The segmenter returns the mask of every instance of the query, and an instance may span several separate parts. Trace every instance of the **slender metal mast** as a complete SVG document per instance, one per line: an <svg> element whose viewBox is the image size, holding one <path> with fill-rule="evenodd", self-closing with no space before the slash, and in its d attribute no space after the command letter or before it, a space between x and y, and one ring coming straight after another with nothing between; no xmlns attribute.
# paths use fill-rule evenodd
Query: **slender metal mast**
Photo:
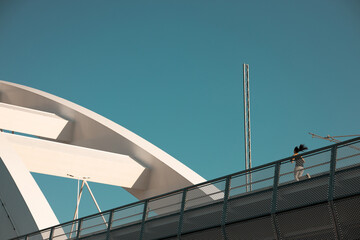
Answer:
<svg viewBox="0 0 360 240"><path fill-rule="evenodd" d="M249 65L244 63L243 66L243 84L244 106L244 125L245 147L245 168L246 170L251 169L251 135L250 114L250 95L249 74ZM246 175L246 187L247 191L251 191L251 182L252 180L251 173L250 173Z"/></svg>

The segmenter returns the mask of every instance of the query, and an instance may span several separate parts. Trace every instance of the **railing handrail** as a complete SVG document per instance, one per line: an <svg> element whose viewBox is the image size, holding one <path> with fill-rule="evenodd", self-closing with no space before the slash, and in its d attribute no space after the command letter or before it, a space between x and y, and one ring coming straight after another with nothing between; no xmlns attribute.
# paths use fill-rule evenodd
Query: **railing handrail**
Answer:
<svg viewBox="0 0 360 240"><path fill-rule="evenodd" d="M13 238L11 239L17 239L36 234L50 230L54 228L55 229L66 225L71 224L77 221L84 221L84 220L103 215L108 213L117 211L138 205L143 205L146 201L150 201L183 192L184 190L188 190L198 188L199 186L206 185L233 177L242 174L246 175L248 173L253 173L262 169L270 168L272 166L276 166L276 164L280 164L291 160L294 156L290 156L285 158L272 162L254 167L250 169L237 172L207 181L194 185L189 186L172 191L142 200L128 204L118 207L107 210L100 213L97 213L80 218L53 226ZM300 155L305 157L319 154L327 150L329 150L336 146L337 147L344 145L350 144L351 143L355 143L360 141L360 137L355 138L344 141L330 145L300 154ZM143 213L141 211L139 214Z"/></svg>

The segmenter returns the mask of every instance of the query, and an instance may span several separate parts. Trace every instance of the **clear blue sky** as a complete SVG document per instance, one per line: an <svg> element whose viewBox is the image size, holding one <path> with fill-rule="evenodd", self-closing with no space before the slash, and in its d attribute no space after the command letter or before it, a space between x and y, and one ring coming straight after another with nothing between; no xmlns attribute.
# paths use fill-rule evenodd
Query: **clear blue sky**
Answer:
<svg viewBox="0 0 360 240"><path fill-rule="evenodd" d="M311 150L328 144L325 140L312 139L308 132L312 132L322 135L338 135L359 134L360 46L360 1L238 1L95 1L91 0L63 1L33 1L0 0L0 79L25 85L45 91L74 102L100 114L125 127L156 145L194 170L208 180L244 169L243 111L242 88L242 66L244 62L250 64L252 144L253 166L261 165L290 155L294 146L304 142ZM33 174L61 222L71 220L75 207L76 181ZM91 183L95 195L104 210L137 201L122 189ZM80 216L96 212L87 194L80 208Z"/></svg>

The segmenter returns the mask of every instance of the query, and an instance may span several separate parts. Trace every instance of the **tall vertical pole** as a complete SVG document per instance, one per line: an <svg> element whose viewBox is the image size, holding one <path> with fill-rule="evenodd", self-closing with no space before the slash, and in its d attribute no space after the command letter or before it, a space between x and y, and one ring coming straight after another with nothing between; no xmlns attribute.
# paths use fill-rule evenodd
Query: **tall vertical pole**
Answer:
<svg viewBox="0 0 360 240"><path fill-rule="evenodd" d="M245 169L247 170L251 168L251 136L250 115L250 95L249 74L249 65L244 63L243 66L243 84L244 106L244 125L245 147ZM251 173L247 173L249 174L246 174L246 189L247 191L251 191L251 182L252 180Z"/></svg>

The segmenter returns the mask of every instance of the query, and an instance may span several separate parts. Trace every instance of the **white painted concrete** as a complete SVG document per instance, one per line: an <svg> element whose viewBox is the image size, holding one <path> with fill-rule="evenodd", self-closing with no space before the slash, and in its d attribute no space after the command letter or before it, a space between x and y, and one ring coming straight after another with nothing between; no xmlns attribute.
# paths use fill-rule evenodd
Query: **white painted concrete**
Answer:
<svg viewBox="0 0 360 240"><path fill-rule="evenodd" d="M115 153L126 155L130 157L146 168L145 172L139 178L132 188L126 188L126 190L139 199L143 199L191 185L206 181L206 180L189 168L168 154L142 138L121 126L91 111L76 104L48 93L35 89L10 82L0 81L0 102L19 106L36 110L53 113L62 118L72 122L71 135L67 132L61 133L56 141L64 141L72 145L79 146ZM144 186L144 189L138 190Z"/></svg>
<svg viewBox="0 0 360 240"><path fill-rule="evenodd" d="M15 227L16 232L21 235L40 229L46 228L59 223L49 204L35 181L19 155L15 151L12 146L6 138L0 136L0 152L1 156L0 165L0 194L1 200L4 204L7 212L12 220ZM0 231L0 239L9 239L9 234L13 234L14 230L10 228L8 231ZM5 209L2 210L2 215L5 215ZM9 219L6 224L7 225L11 224ZM1 226L4 223L0 223Z"/></svg>
<svg viewBox="0 0 360 240"><path fill-rule="evenodd" d="M0 133L0 138L5 138L20 157L29 171L34 172L62 177L80 179L85 177L88 181L118 186L132 188L139 177L144 172L145 168L127 155L118 154L60 143L17 135L8 133ZM139 189L145 187L138 185Z"/></svg>
<svg viewBox="0 0 360 240"><path fill-rule="evenodd" d="M0 129L4 129L11 130L18 132L52 139L57 139L60 134L68 123L68 121L52 113L36 110L3 103L0 102Z"/></svg>
<svg viewBox="0 0 360 240"><path fill-rule="evenodd" d="M47 139L38 139L22 136L17 136L5 133L0 133L0 155L4 164L0 171L0 175L4 173L5 181L12 183L11 189L4 185L0 185L0 195L4 200L20 229L25 224L29 223L28 228L35 230L45 228L57 224L55 215L29 172L32 171L64 177L69 177L68 174L77 177L90 177L89 181L98 182L121 186L130 193L140 200L203 182L206 180L183 164L149 142L121 126L95 113L76 104L48 93L28 87L0 80L0 100L1 104L0 115L8 114L9 118L0 124L3 128L38 136ZM219 191L215 186L207 186L207 187L195 190L201 195L205 195ZM222 197L221 193L208 198L215 199ZM54 132L48 127L52 124L56 125ZM38 121L45 125L43 133ZM20 234L28 233L32 231L23 232L25 227ZM21 218L21 214L28 217Z"/></svg>

